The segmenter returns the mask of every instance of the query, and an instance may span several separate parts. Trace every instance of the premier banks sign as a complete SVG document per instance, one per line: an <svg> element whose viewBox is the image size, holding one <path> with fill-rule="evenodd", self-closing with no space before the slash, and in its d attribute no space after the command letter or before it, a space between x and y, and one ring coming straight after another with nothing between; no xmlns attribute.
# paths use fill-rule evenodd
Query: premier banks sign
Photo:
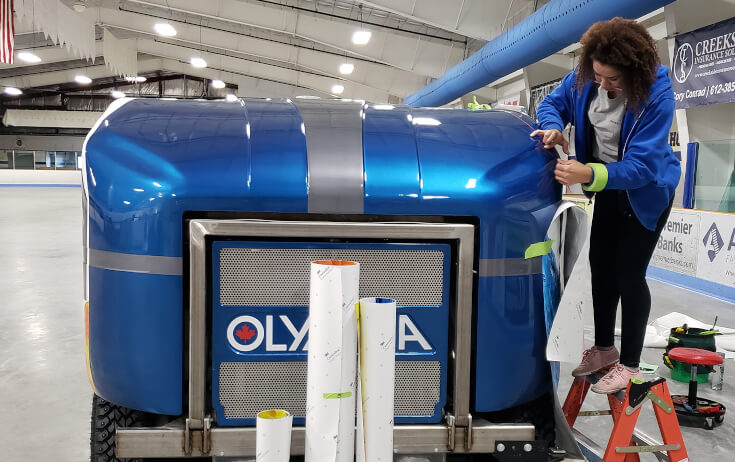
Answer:
<svg viewBox="0 0 735 462"><path fill-rule="evenodd" d="M735 289L735 214L710 212L686 209L673 209L662 231L650 263L651 265L717 283Z"/></svg>
<svg viewBox="0 0 735 462"><path fill-rule="evenodd" d="M677 109L730 102L735 101L735 17L676 37L672 67L671 71Z"/></svg>

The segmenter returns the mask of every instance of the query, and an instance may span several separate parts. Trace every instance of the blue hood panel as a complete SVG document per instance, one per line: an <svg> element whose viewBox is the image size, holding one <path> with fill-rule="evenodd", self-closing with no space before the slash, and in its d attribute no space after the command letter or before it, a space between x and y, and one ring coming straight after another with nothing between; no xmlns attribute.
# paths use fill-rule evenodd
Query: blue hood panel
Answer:
<svg viewBox="0 0 735 462"><path fill-rule="evenodd" d="M543 240L562 192L552 173L557 157L528 136L535 126L527 116L512 112L422 109L352 104L362 120L363 214L380 215L462 217L478 226L475 337L477 345L473 390L475 412L503 409L534 399L551 386L544 354L545 338L542 279L541 271L526 275L494 276L482 271L484 263L498 259L522 259L528 245ZM288 100L230 102L132 99L107 112L86 140L84 181L88 199L88 243L90 254L168 257L166 264L184 262L184 213L221 211L259 213L308 214L310 178L340 177L341 171L309 172L308 130L298 106ZM182 413L184 315L186 300L182 276L188 269L155 274L135 273L96 266L90 261L90 356L94 382L100 396L127 407L174 415Z"/></svg>

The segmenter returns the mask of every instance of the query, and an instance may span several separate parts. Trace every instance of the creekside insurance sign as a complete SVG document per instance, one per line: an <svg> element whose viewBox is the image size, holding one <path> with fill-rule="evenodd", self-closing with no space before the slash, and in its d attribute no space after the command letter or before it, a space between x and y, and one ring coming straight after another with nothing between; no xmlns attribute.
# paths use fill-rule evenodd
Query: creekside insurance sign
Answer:
<svg viewBox="0 0 735 462"><path fill-rule="evenodd" d="M735 101L735 18L731 18L689 33L678 35L675 40L674 57L671 71L677 109L730 102Z"/></svg>

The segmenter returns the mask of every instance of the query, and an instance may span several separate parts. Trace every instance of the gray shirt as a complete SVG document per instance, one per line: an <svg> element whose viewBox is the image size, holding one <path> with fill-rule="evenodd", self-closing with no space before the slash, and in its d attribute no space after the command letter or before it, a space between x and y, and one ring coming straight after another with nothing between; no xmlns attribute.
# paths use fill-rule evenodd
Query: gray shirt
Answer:
<svg viewBox="0 0 735 462"><path fill-rule="evenodd" d="M627 100L620 92L613 100L608 96L608 92L599 86L597 95L592 101L589 108L588 115L591 124L593 128L595 140L592 147L592 156L595 160L607 163L618 161L618 148L620 140L620 135L623 117L627 106Z"/></svg>

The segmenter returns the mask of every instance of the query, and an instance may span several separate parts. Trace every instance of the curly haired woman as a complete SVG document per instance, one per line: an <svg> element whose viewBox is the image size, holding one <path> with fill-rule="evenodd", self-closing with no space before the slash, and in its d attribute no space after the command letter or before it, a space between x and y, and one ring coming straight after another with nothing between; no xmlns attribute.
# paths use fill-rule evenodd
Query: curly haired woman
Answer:
<svg viewBox="0 0 735 462"><path fill-rule="evenodd" d="M614 366L591 388L598 393L613 393L625 388L631 378L640 378L639 364L651 302L650 292L645 277L647 267L662 228L669 214L681 172L680 164L667 142L674 110L674 98L667 68L660 64L654 42L644 27L632 20L616 18L591 25L580 40L583 47L579 64L538 107L539 128L531 136L540 136L546 149L559 144L568 155L568 143L561 133L568 122L575 126L576 159L558 160L555 170L556 179L563 185L581 184L588 195L596 194L590 241L590 260L595 333L595 345L584 352L581 363L573 372L574 377L588 375L610 366ZM621 300L621 349L619 354L614 345L614 331L617 307Z"/></svg>

